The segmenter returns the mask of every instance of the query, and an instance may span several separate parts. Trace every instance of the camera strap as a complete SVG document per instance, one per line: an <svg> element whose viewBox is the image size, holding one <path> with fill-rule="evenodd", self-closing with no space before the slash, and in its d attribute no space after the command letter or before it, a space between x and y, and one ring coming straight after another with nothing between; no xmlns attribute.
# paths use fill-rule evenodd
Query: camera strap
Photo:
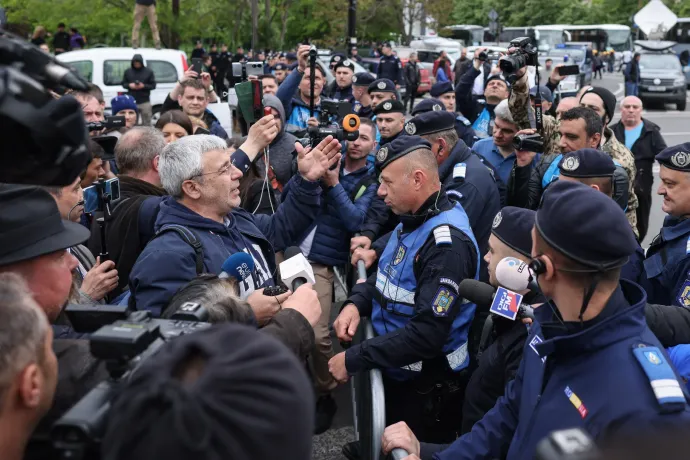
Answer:
<svg viewBox="0 0 690 460"><path fill-rule="evenodd" d="M535 67L536 71L535 78L535 82L537 89L535 99L535 126L537 131L541 134L543 131L543 120L542 103L542 99L540 89L540 80L539 67L538 62Z"/></svg>

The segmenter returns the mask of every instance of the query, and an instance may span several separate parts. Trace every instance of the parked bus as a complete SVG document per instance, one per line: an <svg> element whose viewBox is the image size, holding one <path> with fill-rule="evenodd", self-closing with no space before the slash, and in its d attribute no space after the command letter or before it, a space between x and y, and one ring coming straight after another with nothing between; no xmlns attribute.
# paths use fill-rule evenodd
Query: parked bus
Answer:
<svg viewBox="0 0 690 460"><path fill-rule="evenodd" d="M678 42L673 48L676 53L681 57L681 61L685 61L684 65L688 65L688 56L690 53L690 18L678 18L677 23L669 31L666 36L666 40Z"/></svg>
<svg viewBox="0 0 690 460"><path fill-rule="evenodd" d="M474 25L454 25L445 27L442 31L443 36L459 42L464 46L472 46L481 44L483 40L484 29L482 26Z"/></svg>
<svg viewBox="0 0 690 460"><path fill-rule="evenodd" d="M593 48L601 51L612 49L619 53L628 50L633 51L633 42L630 26L614 24L602 24L598 25L588 25L568 26L563 30L568 39L563 41L575 42L592 42Z"/></svg>

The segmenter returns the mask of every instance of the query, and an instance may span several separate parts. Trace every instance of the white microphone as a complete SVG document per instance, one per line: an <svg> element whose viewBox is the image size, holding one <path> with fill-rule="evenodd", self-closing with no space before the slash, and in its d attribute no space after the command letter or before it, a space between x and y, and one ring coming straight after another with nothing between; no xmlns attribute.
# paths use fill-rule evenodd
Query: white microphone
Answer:
<svg viewBox="0 0 690 460"><path fill-rule="evenodd" d="M534 287L531 283L533 278L527 264L519 259L511 257L506 257L497 264L495 273L496 279L499 285L516 292L523 291Z"/></svg>
<svg viewBox="0 0 690 460"><path fill-rule="evenodd" d="M287 286L291 286L293 293L300 285L307 283L315 284L315 279L312 267L305 257L297 247L289 247L284 252L286 259L279 265L282 282Z"/></svg>

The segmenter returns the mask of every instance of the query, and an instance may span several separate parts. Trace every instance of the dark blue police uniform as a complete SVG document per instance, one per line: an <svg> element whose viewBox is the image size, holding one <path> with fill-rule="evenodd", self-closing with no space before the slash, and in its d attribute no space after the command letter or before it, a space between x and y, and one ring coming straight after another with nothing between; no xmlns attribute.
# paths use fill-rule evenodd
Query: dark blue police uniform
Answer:
<svg viewBox="0 0 690 460"><path fill-rule="evenodd" d="M646 298L644 291L635 284L622 280L598 315L589 321L564 322L555 314L557 307L552 301L535 310L535 322L527 338L522 361L514 380L507 385L506 393L473 429L446 449L433 455L433 459L468 459L501 457L507 452L507 459L533 459L538 442L555 430L580 428L599 441L610 435L637 432L641 435L653 436L652 430L675 425L682 426L690 421L687 396L661 345L646 324L644 313ZM535 229L552 248L594 271L609 270L622 264L636 249L637 243L623 211L609 198L585 185L568 181L558 181L549 187L536 214Z"/></svg>
<svg viewBox="0 0 690 460"><path fill-rule="evenodd" d="M352 85L342 88L338 86L337 81L334 80L326 89L325 92L326 97L340 101L346 100L352 104L354 104L355 100L352 90ZM337 61L333 65L333 60L330 62L335 72L341 67L349 68L353 73L355 69L353 62L345 58Z"/></svg>
<svg viewBox="0 0 690 460"><path fill-rule="evenodd" d="M673 216L669 215L665 219L661 230L648 249L644 265L646 276L644 286L647 292L649 302L654 304L675 305L690 308L690 220L685 216ZM663 167L690 173L690 142L665 149L655 157Z"/></svg>
<svg viewBox="0 0 690 460"><path fill-rule="evenodd" d="M465 117L461 114L455 112L455 121L454 125L459 138L469 147L472 147L476 139L476 135L472 127L472 123ZM430 94L432 98L437 98L445 94L450 93L454 94L455 90L450 82L440 82L435 84L431 87Z"/></svg>
<svg viewBox="0 0 690 460"><path fill-rule="evenodd" d="M347 350L345 356L347 370L350 374L377 367L383 370L386 393L387 422L405 420L422 439L447 442L455 438L460 426L460 415L452 401L458 402L462 397L466 369L469 363L467 344L468 329L476 308L459 297L458 286L464 278L477 279L479 260L478 248L466 214L460 205L450 202L442 188L430 196L416 213L402 216L380 259L377 272L365 283L356 286L348 302L355 304L362 316L370 316L377 336ZM377 152L377 166L383 170L392 162L420 148L429 148L430 144L416 135L398 139Z"/></svg>
<svg viewBox="0 0 690 460"><path fill-rule="evenodd" d="M352 82L352 87L369 87L376 79L368 72L360 72L353 75ZM361 118L368 118L373 120L374 115L371 106L363 106L360 102L355 100L353 103L353 112Z"/></svg>
<svg viewBox="0 0 690 460"><path fill-rule="evenodd" d="M382 56L380 60L377 75L379 79L385 78L393 81L396 85L400 85L403 83L402 64L399 58L393 55L388 56Z"/></svg>
<svg viewBox="0 0 690 460"><path fill-rule="evenodd" d="M373 112L376 116L382 114L399 113L404 114L405 110L404 104L397 100L388 100L381 103L373 109ZM382 136L379 139L379 148L406 134L404 129L390 137L386 138Z"/></svg>

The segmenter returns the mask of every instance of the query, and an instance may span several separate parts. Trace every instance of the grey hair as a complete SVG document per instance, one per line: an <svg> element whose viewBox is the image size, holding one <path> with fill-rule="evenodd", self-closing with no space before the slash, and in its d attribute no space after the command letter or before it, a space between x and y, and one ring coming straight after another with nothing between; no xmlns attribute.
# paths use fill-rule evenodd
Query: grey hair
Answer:
<svg viewBox="0 0 690 460"><path fill-rule="evenodd" d="M163 134L158 130L152 127L145 126L131 127L118 141L115 148L115 157L118 168L122 174L143 174L147 172L151 169L153 160L156 156L160 155L165 146L165 142Z"/></svg>
<svg viewBox="0 0 690 460"><path fill-rule="evenodd" d="M1 404L6 398L6 393L11 386L17 374L28 365L32 363L43 364L45 357L45 341L49 326L48 320L45 313L34 300L24 279L16 273L7 272L0 274L0 412L3 410Z"/></svg>
<svg viewBox="0 0 690 460"><path fill-rule="evenodd" d="M211 135L193 135L184 137L175 142L169 143L162 151L159 164L159 172L162 185L166 192L175 198L182 198L183 194L182 189L183 182L193 177L203 174L203 154L215 150L227 150L227 143L219 137Z"/></svg>
<svg viewBox="0 0 690 460"><path fill-rule="evenodd" d="M452 150L459 141L459 137L455 128L450 129L422 136L425 139L432 144L433 144L442 138L445 140L449 150Z"/></svg>
<svg viewBox="0 0 690 460"><path fill-rule="evenodd" d="M511 112L509 107L509 103L507 99L506 99L497 104L494 110L495 117L501 120L512 124L516 124L514 120Z"/></svg>

